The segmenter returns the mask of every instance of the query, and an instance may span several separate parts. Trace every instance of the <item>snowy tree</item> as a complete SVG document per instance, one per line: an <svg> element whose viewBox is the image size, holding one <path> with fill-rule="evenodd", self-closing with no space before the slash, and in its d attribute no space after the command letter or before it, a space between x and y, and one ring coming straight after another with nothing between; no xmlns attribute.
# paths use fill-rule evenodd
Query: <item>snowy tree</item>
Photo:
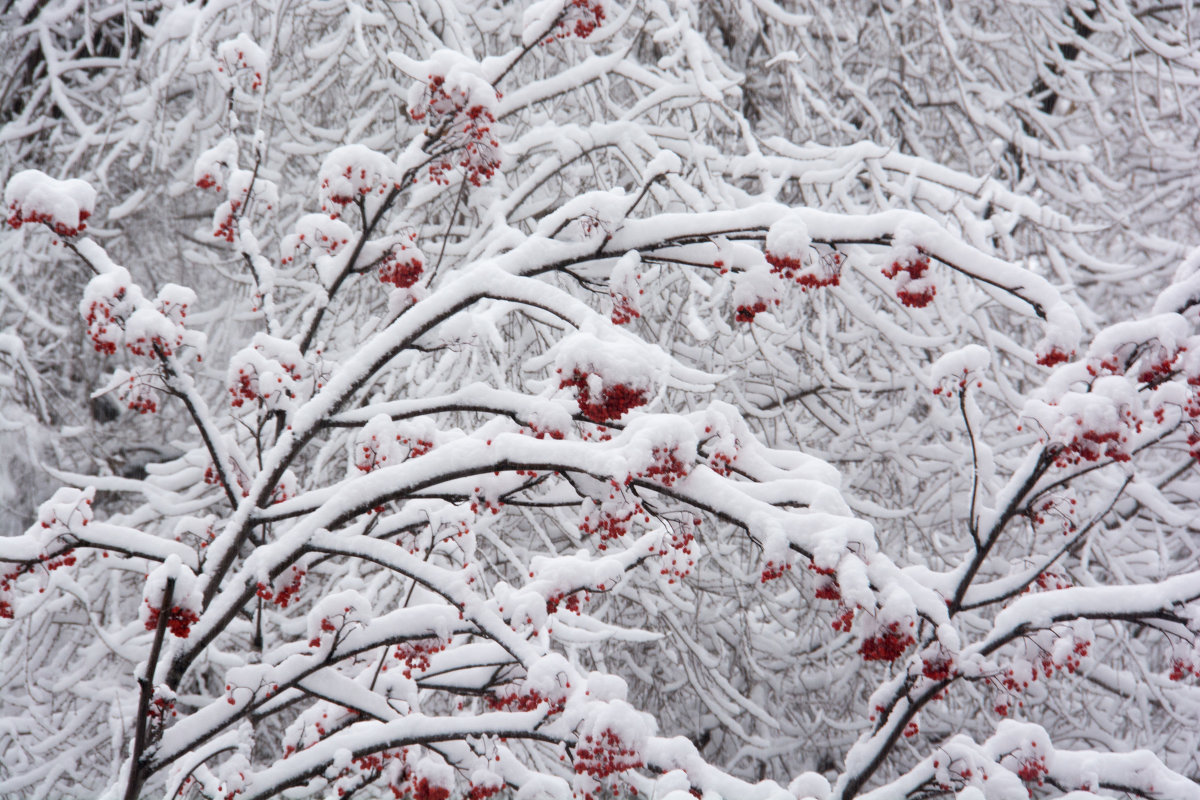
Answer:
<svg viewBox="0 0 1200 800"><path fill-rule="evenodd" d="M1033 129L1005 137L1013 172L986 176L964 147L785 142L801 115L767 84L734 34L716 42L733 6L548 0L531 4L298 5L283 12L236 4L169 4L138 13L140 36L123 40L143 83L74 84L68 97L121 97L120 137L42 142L129 171L50 176L18 151L3 195L8 228L0 249L35 261L19 278L71 289L94 398L123 408L119 436L154 443L141 475L60 440L54 491L22 534L0 539L0 633L8 655L0 681L0 790L17 796L196 797L659 797L814 798L1056 795L1196 798L1200 583L1192 541L1200 417L1199 253L1132 319L1086 303L1097 294L1070 266L1105 241L1057 193L1071 177ZM759 0L735 9L776 49L814 22ZM0 339L25 407L44 404L22 335ZM1044 73L1029 102L1043 102L1081 58L1053 60L1053 48L1005 78ZM1179 15L1028 8L1028 19L1134 21ZM75 36L26 9L43 58ZM876 7L884 30L934 6ZM40 337L67 329L27 306ZM847 123L844 108L810 106ZM856 125L884 141L893 129Z"/></svg>

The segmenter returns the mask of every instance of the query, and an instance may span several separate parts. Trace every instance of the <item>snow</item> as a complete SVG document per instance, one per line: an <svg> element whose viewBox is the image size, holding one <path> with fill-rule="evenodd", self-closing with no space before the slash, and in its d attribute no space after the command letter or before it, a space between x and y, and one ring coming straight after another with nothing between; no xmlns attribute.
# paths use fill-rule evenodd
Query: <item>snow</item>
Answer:
<svg viewBox="0 0 1200 800"><path fill-rule="evenodd" d="M44 223L61 236L74 236L86 227L86 219L94 213L96 192L89 183L79 179L57 180L38 170L28 169L13 174L5 184L4 203L9 215L8 219L11 226L18 227L25 223Z"/></svg>

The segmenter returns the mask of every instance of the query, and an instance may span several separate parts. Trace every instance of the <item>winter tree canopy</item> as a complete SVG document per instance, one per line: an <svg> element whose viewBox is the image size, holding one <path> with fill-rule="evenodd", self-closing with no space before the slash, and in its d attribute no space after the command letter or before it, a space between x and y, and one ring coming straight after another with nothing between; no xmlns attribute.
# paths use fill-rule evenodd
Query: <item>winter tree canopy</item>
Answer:
<svg viewBox="0 0 1200 800"><path fill-rule="evenodd" d="M1028 798L1200 800L1200 240L1197 232L1200 11L1191 4L1104 0L646 0L294 0L8 0L1 10L0 441L0 797L285 799L289 798L775 800L1024 800Z"/></svg>

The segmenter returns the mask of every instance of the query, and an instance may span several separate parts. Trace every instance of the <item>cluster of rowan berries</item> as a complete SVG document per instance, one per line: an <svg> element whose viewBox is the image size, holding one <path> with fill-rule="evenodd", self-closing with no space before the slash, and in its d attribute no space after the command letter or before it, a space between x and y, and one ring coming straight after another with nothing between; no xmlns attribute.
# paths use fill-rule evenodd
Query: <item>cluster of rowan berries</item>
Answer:
<svg viewBox="0 0 1200 800"><path fill-rule="evenodd" d="M189 637L191 625L200 620L197 612L191 609L175 605L168 612L167 627L171 634L181 639ZM156 629L161 615L161 609L154 606L146 600L149 610L149 614L145 623L146 630L152 631Z"/></svg>
<svg viewBox="0 0 1200 800"><path fill-rule="evenodd" d="M1041 787L1044 783L1043 777L1048 771L1045 756L1028 756L1020 762L1016 773L1021 780L1030 783L1034 783ZM1030 789L1029 793L1032 798L1032 789ZM1033 747L1036 747L1036 743L1031 743Z"/></svg>
<svg viewBox="0 0 1200 800"><path fill-rule="evenodd" d="M1050 530L1059 531L1065 536L1077 531L1076 518L1077 499L1072 497L1047 496L1032 506L1030 513L1030 517L1036 532L1040 533Z"/></svg>
<svg viewBox="0 0 1200 800"><path fill-rule="evenodd" d="M764 583L781 578L785 574L792 569L792 564L786 561L782 561L767 560L761 572L760 583Z"/></svg>
<svg viewBox="0 0 1200 800"><path fill-rule="evenodd" d="M486 701L490 709L499 711L508 710L522 712L533 711L546 704L548 716L559 713L565 708L566 697L545 695L535 688L528 688L523 691L513 690L503 694L494 693L486 696Z"/></svg>
<svg viewBox="0 0 1200 800"><path fill-rule="evenodd" d="M1124 446L1128 439L1120 430L1096 430L1086 429L1075 435L1069 441L1056 443L1054 466L1062 468L1087 462L1094 463L1105 457L1121 462L1131 461L1131 456Z"/></svg>
<svg viewBox="0 0 1200 800"><path fill-rule="evenodd" d="M1069 588L1073 585L1069 578L1061 573L1051 570L1047 570L1039 574L1035 579L1034 584L1040 589L1046 591L1051 591ZM1032 584L1029 589L1033 588Z"/></svg>
<svg viewBox="0 0 1200 800"><path fill-rule="evenodd" d="M411 794L412 800L446 800L450 795L450 788L435 783L431 783L427 777L418 777L414 776L411 780Z"/></svg>
<svg viewBox="0 0 1200 800"><path fill-rule="evenodd" d="M429 668L431 656L445 650L448 643L435 635L411 640L396 645L394 657L405 665L403 672L404 677L411 678L414 671L423 672Z"/></svg>
<svg viewBox="0 0 1200 800"><path fill-rule="evenodd" d="M381 282L393 285L398 288L410 288L418 282L423 274L424 263L419 253L401 247L391 249L384 255L379 264L378 271L378 276Z"/></svg>
<svg viewBox="0 0 1200 800"><path fill-rule="evenodd" d="M759 313L765 313L768 309L767 301L762 299L758 299L751 303L746 303L738 305L735 310L735 321L745 323L751 323ZM775 299L773 305L779 305L781 300Z"/></svg>
<svg viewBox="0 0 1200 800"><path fill-rule="evenodd" d="M566 39L572 36L581 39L586 39L599 27L603 24L606 14L603 4L597 0L569 0L556 24L558 31L542 41L545 46L553 41Z"/></svg>
<svg viewBox="0 0 1200 800"><path fill-rule="evenodd" d="M219 72L223 73L227 64L230 68L230 72L234 72L241 69L253 70L250 83L250 90L257 91L263 87L263 78L261 72L253 66L243 50L237 50L232 53L234 59L232 64L227 62L219 63L217 68Z"/></svg>
<svg viewBox="0 0 1200 800"><path fill-rule="evenodd" d="M1175 658L1172 662L1172 668L1167 677L1173 681L1181 681L1188 676L1200 677L1200 665L1195 664L1191 660L1182 658Z"/></svg>
<svg viewBox="0 0 1200 800"><path fill-rule="evenodd" d="M939 652L922 660L922 675L930 680L939 681L947 680L950 676L953 668L953 659L950 654L943 652Z"/></svg>
<svg viewBox="0 0 1200 800"><path fill-rule="evenodd" d="M1056 669L1074 674L1080 666L1082 659L1088 656L1090 650L1091 642L1085 639L1075 639L1071 650L1061 655L1061 661L1055 659L1054 655L1046 653L1041 660L1042 671L1047 678L1051 677Z"/></svg>
<svg viewBox="0 0 1200 800"><path fill-rule="evenodd" d="M115 355L118 343L123 339L124 321L118 309L122 309L127 296L126 287L120 287L109 297L90 301L85 319L90 337L96 351L106 355Z"/></svg>
<svg viewBox="0 0 1200 800"><path fill-rule="evenodd" d="M440 131L443 142L451 149L443 158L435 158L428 168L430 178L435 184L449 185L447 174L452 168L454 158L458 158L457 165L465 170L466 181L477 187L491 179L500 165L499 142L490 130L497 120L487 106L472 101L467 91L458 87L447 88L445 76L430 74L423 102L410 109L410 115L415 122L431 117L430 130Z"/></svg>
<svg viewBox="0 0 1200 800"><path fill-rule="evenodd" d="M131 410L136 411L140 414L155 413L157 410L158 390L148 382L144 376L130 375L127 382L122 384L118 392L118 397Z"/></svg>
<svg viewBox="0 0 1200 800"><path fill-rule="evenodd" d="M283 577L288 581L280 588L273 588L261 582L257 584L256 593L259 598L272 602L282 608L286 608L299 592L307 571L293 565ZM273 586L279 587L281 581L277 578Z"/></svg>
<svg viewBox="0 0 1200 800"><path fill-rule="evenodd" d="M777 274L788 280L793 280L801 286L802 291L830 286L839 286L843 257L841 253L834 252L825 254L811 268L806 268L802 258L766 251L765 256L773 274Z"/></svg>
<svg viewBox="0 0 1200 800"><path fill-rule="evenodd" d="M835 578L835 569L818 566L810 561L807 568L818 576L814 594L814 598L841 602L842 597L839 587Z"/></svg>
<svg viewBox="0 0 1200 800"><path fill-rule="evenodd" d="M319 626L319 633L311 639L308 643L310 647L320 647L322 639L325 633L334 633L337 629L336 625L327 617L321 619Z"/></svg>
<svg viewBox="0 0 1200 800"><path fill-rule="evenodd" d="M327 201L343 208L352 203L357 199L372 194L382 195L394 185L386 179L377 181L372 178L383 176L377 176L364 167L356 167L352 164L346 166L337 177L340 178L339 187L348 190L351 194L341 194L336 191L330 193L331 181L329 177L323 178L321 184L322 194L327 197ZM327 212L331 210L323 202L321 210Z"/></svg>
<svg viewBox="0 0 1200 800"><path fill-rule="evenodd" d="M559 610L560 604L567 610L579 615L581 614L581 603L590 599L590 595L585 592L576 591L569 593L557 592L546 599L546 610L549 615Z"/></svg>
<svg viewBox="0 0 1200 800"><path fill-rule="evenodd" d="M634 508L624 513L617 513L605 508L586 512L579 524L579 531L581 536L598 535L597 549L606 550L608 541L619 539L630 531L630 523L634 515L644 513L641 505L637 504Z"/></svg>
<svg viewBox="0 0 1200 800"><path fill-rule="evenodd" d="M672 486L679 480L687 476L690 466L678 457L678 447L656 446L651 451L651 463L637 473L637 477L647 479L668 487Z"/></svg>
<svg viewBox="0 0 1200 800"><path fill-rule="evenodd" d="M924 308L932 301L936 293L936 287L928 279L922 280L929 269L929 257L919 249L915 257L895 260L882 271L886 278L895 279L903 275L901 284L897 289L897 297L906 307L917 308Z"/></svg>
<svg viewBox="0 0 1200 800"><path fill-rule="evenodd" d="M643 767L643 760L637 752L624 743L619 734L610 729L606 729L598 735L587 734L576 748L574 756L574 768L576 773L589 775L598 780L606 778L613 774Z"/></svg>
<svg viewBox="0 0 1200 800"><path fill-rule="evenodd" d="M865 638L860 645L859 652L864 661L894 661L903 655L906 650L915 642L914 636L896 620L880 628L873 636ZM914 623L910 622L909 627Z"/></svg>
<svg viewBox="0 0 1200 800"><path fill-rule="evenodd" d="M153 719L164 720L168 715L172 717L177 716L174 698L156 693L147 709L147 717Z"/></svg>
<svg viewBox="0 0 1200 800"><path fill-rule="evenodd" d="M1073 350L1069 352L1056 346L1051 346L1036 355L1036 360L1039 365L1050 367L1069 361L1075 354Z"/></svg>
<svg viewBox="0 0 1200 800"><path fill-rule="evenodd" d="M694 518L689 525L685 522L669 527L670 535L664 537L662 544L650 552L663 557L663 565L660 569L660 574L668 577L668 584L672 584L690 574L691 570L695 563L692 547L695 539L694 529L699 527L702 521Z"/></svg>
<svg viewBox="0 0 1200 800"><path fill-rule="evenodd" d="M490 784L471 784L466 795L466 800L486 800L494 795L498 794L505 786L503 782L498 782Z"/></svg>
<svg viewBox="0 0 1200 800"><path fill-rule="evenodd" d="M81 208L78 213L78 225L72 225L57 219L51 214L47 212L40 212L34 209L23 210L19 201L13 201L9 207L8 225L14 229L18 229L25 223L44 224L52 230L57 235L64 238L75 236L87 228L86 221L90 216L90 212Z"/></svg>
<svg viewBox="0 0 1200 800"><path fill-rule="evenodd" d="M237 228L237 212L241 205L237 200L226 203L223 209L225 213L214 219L213 237L233 244Z"/></svg>
<svg viewBox="0 0 1200 800"><path fill-rule="evenodd" d="M636 307L633 298L621 293L611 293L612 306L611 321L616 325L624 325L641 316L640 312Z"/></svg>
<svg viewBox="0 0 1200 800"><path fill-rule="evenodd" d="M570 377L561 379L559 388L575 388L578 405L581 413L590 420L597 422L604 422L621 418L633 408L643 405L647 402L646 390L619 383L610 384L605 383L599 397L593 397L589 384L590 372L576 368Z"/></svg>

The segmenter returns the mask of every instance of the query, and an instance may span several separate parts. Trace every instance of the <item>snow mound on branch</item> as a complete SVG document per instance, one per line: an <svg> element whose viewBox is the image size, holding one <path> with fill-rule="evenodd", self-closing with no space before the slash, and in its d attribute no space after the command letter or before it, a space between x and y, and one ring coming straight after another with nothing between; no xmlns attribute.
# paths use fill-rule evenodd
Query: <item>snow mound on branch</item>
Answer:
<svg viewBox="0 0 1200 800"><path fill-rule="evenodd" d="M150 572L143 587L143 602L139 609L139 620L147 630L155 630L164 611L168 613L167 630L178 638L187 638L190 632L190 626L197 621L202 610L204 579L197 577L175 554L171 554L160 566ZM162 604L168 582L174 582L169 608L164 609Z"/></svg>
<svg viewBox="0 0 1200 800"><path fill-rule="evenodd" d="M318 172L321 208L325 211L334 211L336 207L343 207L358 200L383 195L394 187L398 188L400 178L399 169L390 158L363 145L355 144L336 148L327 155Z"/></svg>
<svg viewBox="0 0 1200 800"><path fill-rule="evenodd" d="M268 59L261 47L243 31L233 39L222 42L217 46L218 72L228 77L229 81L240 80L250 91L258 92L263 86L268 67Z"/></svg>
<svg viewBox="0 0 1200 800"><path fill-rule="evenodd" d="M193 165L193 180L196 186L203 189L212 189L217 192L222 192L227 184L231 173L238 168L238 143L233 137L227 137L199 155Z"/></svg>
<svg viewBox="0 0 1200 800"><path fill-rule="evenodd" d="M76 179L62 181L52 178L38 170L20 171L8 180L4 194L4 202L9 214L8 222L11 227L18 228L27 223L44 223L60 236L75 236L86 228L86 221L94 212L96 192L87 182Z"/></svg>

